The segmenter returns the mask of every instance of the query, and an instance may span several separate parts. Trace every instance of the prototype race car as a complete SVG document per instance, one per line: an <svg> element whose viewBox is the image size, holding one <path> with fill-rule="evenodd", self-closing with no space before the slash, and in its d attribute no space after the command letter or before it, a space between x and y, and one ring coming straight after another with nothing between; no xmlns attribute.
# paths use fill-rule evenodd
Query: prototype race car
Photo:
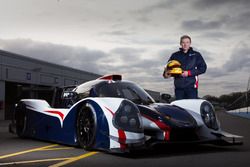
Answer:
<svg viewBox="0 0 250 167"><path fill-rule="evenodd" d="M10 127L10 132L15 132L20 137L27 137L75 146L79 146L87 150L102 150L114 152L128 152L134 149L146 148L158 143L170 143L187 142L219 144L242 144L240 140L242 136L233 135L222 131L218 120L215 114L214 107L208 101L200 99L174 101L170 104L164 103L156 103L152 97L143 89L133 82L122 80L121 75L111 75L101 77L95 80L87 82L77 86L72 86L56 89L54 101L51 107L46 100L32 99L22 99L16 106L14 113L14 120ZM165 93L163 97L170 97Z"/></svg>

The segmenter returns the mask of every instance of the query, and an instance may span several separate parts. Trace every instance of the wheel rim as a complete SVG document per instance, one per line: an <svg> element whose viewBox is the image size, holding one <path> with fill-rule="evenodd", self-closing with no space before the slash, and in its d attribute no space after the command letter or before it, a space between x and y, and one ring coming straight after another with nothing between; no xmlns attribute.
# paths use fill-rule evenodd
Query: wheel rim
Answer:
<svg viewBox="0 0 250 167"><path fill-rule="evenodd" d="M87 109L85 108L79 113L78 122L78 136L80 144L83 148L87 148L91 147L94 141L95 136L95 132L96 122L95 117L92 111L88 108Z"/></svg>

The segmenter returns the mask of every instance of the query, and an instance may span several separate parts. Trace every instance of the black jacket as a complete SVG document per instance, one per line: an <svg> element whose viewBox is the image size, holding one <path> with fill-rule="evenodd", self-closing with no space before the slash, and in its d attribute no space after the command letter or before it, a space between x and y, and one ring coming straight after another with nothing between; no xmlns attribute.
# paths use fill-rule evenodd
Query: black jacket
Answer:
<svg viewBox="0 0 250 167"><path fill-rule="evenodd" d="M180 76L175 77L174 84L175 84L175 88L198 88L198 75L199 75L206 72L207 66L203 58L199 52L195 51L194 51L191 47L187 53L184 53L181 47L179 51L172 54L169 60L176 60L180 62L181 63L181 67L183 71L188 71L189 76L188 77L184 77Z"/></svg>

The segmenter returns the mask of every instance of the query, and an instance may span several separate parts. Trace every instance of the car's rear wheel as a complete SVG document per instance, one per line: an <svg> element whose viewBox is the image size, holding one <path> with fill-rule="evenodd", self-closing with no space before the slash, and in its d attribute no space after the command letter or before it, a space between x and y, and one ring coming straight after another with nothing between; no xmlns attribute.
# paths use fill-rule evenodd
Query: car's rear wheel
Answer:
<svg viewBox="0 0 250 167"><path fill-rule="evenodd" d="M86 150L90 150L92 149L95 142L96 134L97 121L96 114L92 106L87 104L86 104L79 110L77 120L77 138L80 146Z"/></svg>
<svg viewBox="0 0 250 167"><path fill-rule="evenodd" d="M18 136L22 138L25 137L26 126L27 124L26 105L24 104L19 104L21 105L17 106L15 113L16 125L16 132Z"/></svg>

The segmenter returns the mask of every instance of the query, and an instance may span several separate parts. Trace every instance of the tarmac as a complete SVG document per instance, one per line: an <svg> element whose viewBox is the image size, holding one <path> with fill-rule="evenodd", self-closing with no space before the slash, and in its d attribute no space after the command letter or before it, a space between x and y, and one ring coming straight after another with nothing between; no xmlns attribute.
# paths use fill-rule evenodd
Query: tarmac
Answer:
<svg viewBox="0 0 250 167"><path fill-rule="evenodd" d="M183 166L188 167L200 167L223 166L230 167L249 166L250 144L250 135L249 130L250 124L250 120L232 115L222 111L216 113L221 124L222 129L227 132L242 136L244 136L243 141L244 145L226 146L220 146L207 144L197 145L190 144L168 145L159 145L150 149L133 152L129 154L112 154L101 151L86 151L81 148L62 145L56 143L32 139L33 138L20 138L14 134L8 133L8 124L12 121L0 121L1 132L0 135L0 166L36 167L53 166L94 167L103 166L114 167L118 166L120 167L137 166L150 167L155 166L164 167L168 166L175 167Z"/></svg>

